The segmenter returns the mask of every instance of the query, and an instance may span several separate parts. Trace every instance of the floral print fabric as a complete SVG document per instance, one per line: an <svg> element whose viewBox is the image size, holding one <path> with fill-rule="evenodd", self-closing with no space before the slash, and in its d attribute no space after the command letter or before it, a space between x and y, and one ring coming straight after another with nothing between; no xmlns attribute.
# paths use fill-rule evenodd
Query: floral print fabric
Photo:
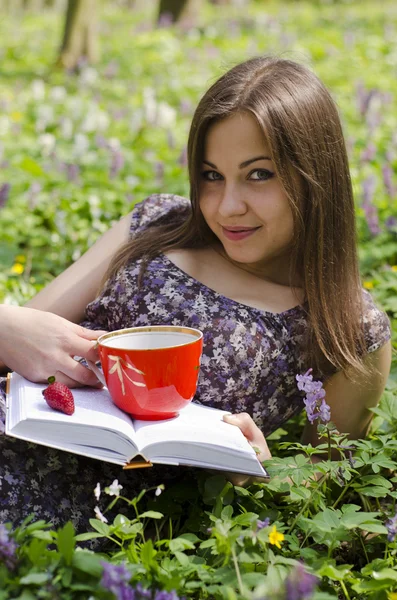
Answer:
<svg viewBox="0 0 397 600"><path fill-rule="evenodd" d="M228 410L234 413L245 411L251 415L264 434L268 435L303 408L303 395L297 388L295 376L305 368L304 340L308 325L305 309L299 305L278 315L241 304L214 291L182 271L166 255L160 255L149 263L139 289L137 283L141 261L129 264L107 283L100 295L87 306L84 326L94 329L113 330L126 327L165 324L189 326L200 329L204 335L204 350L195 401L205 405ZM156 467L142 471L125 473L116 466L7 437L0 432L0 521L19 522L30 513L59 525L70 518L79 530L87 527L87 519L92 517L95 504L93 491L98 481L103 488L117 478L124 487L123 494L132 497L143 487L159 484L170 479L192 476L189 469ZM136 206L132 214L131 235L157 223L185 218L190 206L186 199L170 194L159 194L152 196ZM365 303L364 323L367 348L370 353L382 346L390 337L390 326L386 315L377 309L368 293L363 291ZM0 405L0 427L4 420L4 407Z"/></svg>

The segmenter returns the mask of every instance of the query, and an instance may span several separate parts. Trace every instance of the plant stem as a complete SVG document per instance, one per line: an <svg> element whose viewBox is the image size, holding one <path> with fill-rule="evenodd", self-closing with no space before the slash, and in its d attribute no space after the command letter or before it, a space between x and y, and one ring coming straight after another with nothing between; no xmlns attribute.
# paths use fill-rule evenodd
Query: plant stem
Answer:
<svg viewBox="0 0 397 600"><path fill-rule="evenodd" d="M237 558L234 547L232 547L231 551L232 553L233 561L236 573L238 583L241 596L244 597L244 589L238 564Z"/></svg>
<svg viewBox="0 0 397 600"><path fill-rule="evenodd" d="M298 514L295 518L293 522L288 530L287 534L290 534L294 527L297 521L306 509L307 507L313 499L314 494L319 488L322 485L323 481L327 479L329 473L325 473L327 474L322 475L318 481L311 495L308 500L307 500Z"/></svg>
<svg viewBox="0 0 397 600"><path fill-rule="evenodd" d="M365 546L361 532L359 532L360 541L364 551L364 553L368 564L370 562L369 559L368 554L367 554Z"/></svg>
<svg viewBox="0 0 397 600"><path fill-rule="evenodd" d="M343 581L341 579L340 583L343 591L347 600L350 600L350 597L346 587Z"/></svg>

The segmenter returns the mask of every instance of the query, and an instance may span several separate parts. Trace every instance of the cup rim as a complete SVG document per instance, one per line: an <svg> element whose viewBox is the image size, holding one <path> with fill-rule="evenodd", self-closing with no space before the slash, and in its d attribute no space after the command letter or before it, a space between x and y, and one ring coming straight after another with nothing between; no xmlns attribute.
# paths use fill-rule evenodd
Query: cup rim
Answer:
<svg viewBox="0 0 397 600"><path fill-rule="evenodd" d="M166 350L183 346L188 346L203 338L203 332L197 329L183 326L163 325L159 325L155 326L147 326L126 328L109 332L100 336L97 340L97 344L104 348L113 348L103 343L103 341L109 338L116 337L130 333L157 332L172 332L190 334L196 335L196 339L186 343L182 344L165 346L160 348L147 348L139 349L139 352L150 352L162 350ZM130 351L131 348L116 347L114 350Z"/></svg>

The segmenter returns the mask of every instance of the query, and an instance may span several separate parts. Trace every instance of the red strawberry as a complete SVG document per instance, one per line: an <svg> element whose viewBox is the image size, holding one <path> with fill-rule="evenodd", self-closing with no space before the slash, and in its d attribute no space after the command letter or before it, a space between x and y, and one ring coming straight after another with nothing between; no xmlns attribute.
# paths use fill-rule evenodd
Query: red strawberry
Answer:
<svg viewBox="0 0 397 600"><path fill-rule="evenodd" d="M74 400L71 390L64 384L55 381L55 377L54 376L48 378L49 385L42 393L47 403L51 408L62 412L68 415L72 415L75 409Z"/></svg>

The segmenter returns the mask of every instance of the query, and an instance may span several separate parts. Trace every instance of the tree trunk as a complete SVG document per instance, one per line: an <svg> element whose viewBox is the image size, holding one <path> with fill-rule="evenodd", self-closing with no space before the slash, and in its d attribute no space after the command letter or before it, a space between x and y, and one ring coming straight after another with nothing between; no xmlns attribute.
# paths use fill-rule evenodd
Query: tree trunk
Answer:
<svg viewBox="0 0 397 600"><path fill-rule="evenodd" d="M169 19L170 22L185 22L187 23L194 20L197 16L199 7L201 3L201 0L160 0L159 4L158 23L161 23Z"/></svg>
<svg viewBox="0 0 397 600"><path fill-rule="evenodd" d="M97 0L68 0L62 45L58 59L57 64L69 70L76 70L81 60L85 60L90 63L95 63L99 57L99 52L97 36L97 22L98 18L97 11Z"/></svg>

